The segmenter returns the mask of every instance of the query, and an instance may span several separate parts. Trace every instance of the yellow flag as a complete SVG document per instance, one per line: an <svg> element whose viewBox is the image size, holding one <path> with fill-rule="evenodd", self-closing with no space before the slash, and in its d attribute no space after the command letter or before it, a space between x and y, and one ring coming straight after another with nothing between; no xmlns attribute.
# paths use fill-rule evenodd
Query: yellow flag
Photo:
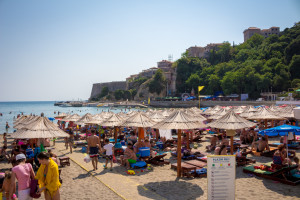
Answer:
<svg viewBox="0 0 300 200"><path fill-rule="evenodd" d="M204 87L205 86L198 86L198 92L200 92Z"/></svg>
<svg viewBox="0 0 300 200"><path fill-rule="evenodd" d="M148 104L150 104L150 97L148 97Z"/></svg>

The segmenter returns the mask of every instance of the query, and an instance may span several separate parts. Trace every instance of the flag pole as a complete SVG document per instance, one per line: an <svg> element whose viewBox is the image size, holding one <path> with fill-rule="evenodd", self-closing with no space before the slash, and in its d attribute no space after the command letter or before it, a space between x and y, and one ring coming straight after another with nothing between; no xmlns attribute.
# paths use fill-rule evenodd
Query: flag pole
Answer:
<svg viewBox="0 0 300 200"><path fill-rule="evenodd" d="M200 92L198 87L198 92L199 104L199 110L200 108Z"/></svg>

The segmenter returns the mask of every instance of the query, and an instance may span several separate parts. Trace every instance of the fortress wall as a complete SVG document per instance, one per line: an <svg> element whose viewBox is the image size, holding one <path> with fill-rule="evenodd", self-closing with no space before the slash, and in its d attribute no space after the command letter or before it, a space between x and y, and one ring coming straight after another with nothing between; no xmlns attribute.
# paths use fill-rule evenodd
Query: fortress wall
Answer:
<svg viewBox="0 0 300 200"><path fill-rule="evenodd" d="M124 90L128 89L127 88L126 85L126 81L116 81L114 82L98 83L93 84L92 90L91 94L90 99L94 97L97 97L101 92L103 87L107 86L110 92L114 92L114 91L119 89Z"/></svg>

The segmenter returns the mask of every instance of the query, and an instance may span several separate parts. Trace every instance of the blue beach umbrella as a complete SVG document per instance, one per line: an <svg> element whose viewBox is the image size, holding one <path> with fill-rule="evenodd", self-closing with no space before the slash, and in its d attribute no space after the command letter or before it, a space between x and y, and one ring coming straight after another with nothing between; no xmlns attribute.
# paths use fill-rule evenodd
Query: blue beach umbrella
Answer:
<svg viewBox="0 0 300 200"><path fill-rule="evenodd" d="M289 133L287 132L292 132L296 135L300 135L300 127L296 126L288 125L283 125L275 127L268 129L264 129L266 130L259 131L259 134L263 136L265 135L272 136L279 136L277 135L284 136L285 136Z"/></svg>

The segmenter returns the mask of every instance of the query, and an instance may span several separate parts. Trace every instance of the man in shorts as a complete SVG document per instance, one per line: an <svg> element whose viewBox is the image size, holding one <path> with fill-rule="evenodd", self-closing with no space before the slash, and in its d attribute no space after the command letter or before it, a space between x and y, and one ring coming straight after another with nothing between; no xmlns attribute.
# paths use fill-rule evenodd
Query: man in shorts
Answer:
<svg viewBox="0 0 300 200"><path fill-rule="evenodd" d="M97 170L98 158L98 151L99 147L101 149L100 141L98 136L95 135L95 130L91 130L91 137L90 135L87 139L88 145L88 150L87 150L89 155L90 155L91 160L92 158L92 163L94 170Z"/></svg>
<svg viewBox="0 0 300 200"><path fill-rule="evenodd" d="M108 169L107 168L108 161L110 161L111 166L110 170L112 171L113 160L114 150L114 145L110 143L109 144L109 139L105 139L105 144L103 148L106 152L106 163L104 167L104 169Z"/></svg>
<svg viewBox="0 0 300 200"><path fill-rule="evenodd" d="M267 150L269 150L269 146L267 141L265 137L264 136L259 140L257 141L252 143L251 151L253 151L254 148L256 152L262 152L266 149Z"/></svg>

